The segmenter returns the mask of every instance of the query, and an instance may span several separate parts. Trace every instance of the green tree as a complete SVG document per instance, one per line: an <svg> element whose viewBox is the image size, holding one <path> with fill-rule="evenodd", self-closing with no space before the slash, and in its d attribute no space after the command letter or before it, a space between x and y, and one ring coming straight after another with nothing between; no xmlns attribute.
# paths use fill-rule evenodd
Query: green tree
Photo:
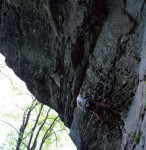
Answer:
<svg viewBox="0 0 146 150"><path fill-rule="evenodd" d="M59 118L53 111L51 108L47 107L40 103L35 100L33 100L30 106L23 109L23 112L22 123L18 131L14 126L9 123L5 122L6 121L0 120L2 121L13 128L16 132L11 133L8 134L9 138L7 139L9 139L8 144L9 142L9 147L10 149L21 150L27 149L28 150L47 150L45 149L51 146L51 144L55 144L56 150L59 145L59 147L61 146L60 142L62 130L66 130L63 124ZM17 137L16 139L13 137Z"/></svg>

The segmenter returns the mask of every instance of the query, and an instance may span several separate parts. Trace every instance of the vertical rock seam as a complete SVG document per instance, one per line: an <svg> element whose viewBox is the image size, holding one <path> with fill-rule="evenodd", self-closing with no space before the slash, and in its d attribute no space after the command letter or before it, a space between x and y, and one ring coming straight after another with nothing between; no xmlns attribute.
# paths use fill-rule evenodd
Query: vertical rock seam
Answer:
<svg viewBox="0 0 146 150"><path fill-rule="evenodd" d="M113 150L122 149L121 143L122 143L124 125L126 116L132 103L135 92L138 86L138 71L141 58L141 50L143 34L145 23L145 0L135 0L105 0L101 2L100 0L61 0L57 1L51 0L11 0L0 0L0 52L5 56L7 65L12 68L16 75L25 82L30 92L41 102L56 110L65 125L71 129L70 135L78 150ZM113 105L113 111L107 112L99 112L107 119L108 126L104 125L91 113L84 113L76 107L76 99L81 85L83 88L83 93L85 97L92 101L101 101Z"/></svg>

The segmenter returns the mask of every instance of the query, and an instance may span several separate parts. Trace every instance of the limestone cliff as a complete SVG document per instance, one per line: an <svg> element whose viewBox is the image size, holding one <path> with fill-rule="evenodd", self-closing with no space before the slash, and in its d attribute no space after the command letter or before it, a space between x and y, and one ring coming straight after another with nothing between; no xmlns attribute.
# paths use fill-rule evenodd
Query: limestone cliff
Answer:
<svg viewBox="0 0 146 150"><path fill-rule="evenodd" d="M137 131L142 130L142 124L145 114L144 103L141 104L143 115L140 126L138 124L139 115L132 117L134 118L127 117L128 112L133 101L134 96L138 87L142 84L144 85L144 72L138 71L143 69L145 63L140 61L145 59L145 40L143 40L146 20L146 7L145 0L84 0L0 0L0 51L6 58L6 62L9 67L13 69L17 76L21 78L26 84L30 92L41 102L49 106L57 111L64 122L71 130L70 136L79 150L103 150L136 149L136 143L133 142ZM83 93L85 97L92 101L101 101L113 105L113 112L101 112L101 115L107 119L108 126L104 125L91 113L84 113L76 107L76 100L80 87L83 87ZM133 118L136 122L132 121L134 125L132 130L128 130L129 124ZM146 147L145 141L141 148ZM129 140L124 135L128 133ZM137 104L134 106L140 108ZM146 135L145 131L142 135Z"/></svg>

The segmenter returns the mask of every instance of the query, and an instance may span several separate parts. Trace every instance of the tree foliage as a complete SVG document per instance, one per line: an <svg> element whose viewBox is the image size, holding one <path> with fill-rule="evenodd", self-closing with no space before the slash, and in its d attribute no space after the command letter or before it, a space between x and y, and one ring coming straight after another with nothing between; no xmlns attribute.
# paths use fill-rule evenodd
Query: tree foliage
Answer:
<svg viewBox="0 0 146 150"><path fill-rule="evenodd" d="M56 150L59 145L59 147L61 146L60 142L61 134L63 130L66 130L63 124L59 118L51 108L47 107L40 103L35 100L33 100L30 106L23 109L22 122L21 126L20 127L18 131L13 125L4 121L3 122L10 126L14 129L15 133L14 132L10 134L9 132L8 137L8 144L4 144L2 149L5 149L5 145L6 147L9 143L9 149L20 150L25 150L23 149L32 150L45 150L49 148L52 144L54 145L55 143Z"/></svg>

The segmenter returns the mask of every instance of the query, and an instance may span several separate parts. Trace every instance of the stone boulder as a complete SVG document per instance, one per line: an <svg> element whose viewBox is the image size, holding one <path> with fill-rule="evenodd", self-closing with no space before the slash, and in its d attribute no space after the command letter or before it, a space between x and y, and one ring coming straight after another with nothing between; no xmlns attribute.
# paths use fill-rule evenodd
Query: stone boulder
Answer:
<svg viewBox="0 0 146 150"><path fill-rule="evenodd" d="M78 150L117 150L132 147L133 143L128 142L129 147L125 144L123 134L126 129L125 122L128 112L133 101L134 96L139 85L139 68L142 55L143 45L144 29L146 21L146 7L145 0L102 0L39 0L0 0L0 52L5 56L7 65L12 68L16 75L25 82L30 92L41 102L57 111L61 119L71 130L70 135ZM81 87L83 88L83 96L92 101L100 101L112 105L113 111L101 111L100 114L107 120L107 125L102 123L90 112L82 112L76 105L76 98ZM132 141L135 136L131 136ZM142 78L140 82L144 82Z"/></svg>

